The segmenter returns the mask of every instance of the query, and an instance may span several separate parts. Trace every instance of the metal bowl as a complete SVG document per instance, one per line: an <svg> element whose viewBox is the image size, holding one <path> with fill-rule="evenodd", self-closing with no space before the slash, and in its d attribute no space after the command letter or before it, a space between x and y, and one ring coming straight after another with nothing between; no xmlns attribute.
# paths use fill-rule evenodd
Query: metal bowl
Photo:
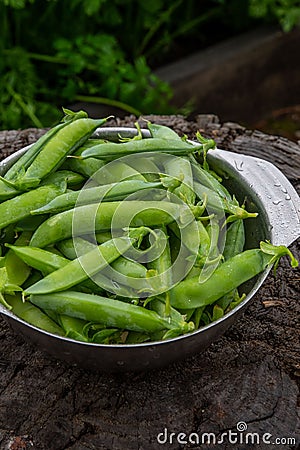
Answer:
<svg viewBox="0 0 300 450"><path fill-rule="evenodd" d="M108 372L142 371L162 367L202 351L218 338L234 323L250 302L261 286L269 273L269 268L244 286L244 290L247 294L246 298L233 310L220 319L189 334L163 341L129 345L109 345L85 343L51 334L35 327L27 323L0 305L0 311L14 330L53 356L68 363ZM257 219L249 219L245 221L246 233L246 248L257 247L260 241L266 239L277 245L281 244L287 246L300 237L300 199L297 193L282 172L272 164L264 160L250 156L242 155L217 149L209 152L208 159L211 166L217 171L223 173L229 190L237 194L239 199L247 198L247 209L259 212ZM135 128L99 128L93 137L116 139L120 133L124 136L132 137L137 133ZM0 163L0 174L3 175L8 169L29 147L25 147ZM150 137L148 130L143 130L144 137Z"/></svg>

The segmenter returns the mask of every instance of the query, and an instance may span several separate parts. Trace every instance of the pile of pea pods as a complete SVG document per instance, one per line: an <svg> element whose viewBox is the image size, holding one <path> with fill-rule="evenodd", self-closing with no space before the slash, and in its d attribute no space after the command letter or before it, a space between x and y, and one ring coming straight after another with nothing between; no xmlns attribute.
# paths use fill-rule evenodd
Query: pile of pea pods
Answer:
<svg viewBox="0 0 300 450"><path fill-rule="evenodd" d="M286 247L264 242L257 248L245 250L245 220L255 220L257 213L247 211L225 187L220 178L209 166L206 156L208 150L214 150L215 142L196 133L197 142L191 142L168 127L146 122L151 138L144 138L138 124L136 135L130 139L119 135L118 142L93 138L93 133L108 119L90 119L84 111L74 112L64 109L64 116L61 122L52 128L35 143L14 163L0 180L0 242L1 246L0 269L0 302L18 317L42 330L72 339L99 344L131 344L168 339L196 330L222 317L238 305L246 295L238 287L272 265L276 268L281 255L290 256L292 268L299 264Z"/></svg>

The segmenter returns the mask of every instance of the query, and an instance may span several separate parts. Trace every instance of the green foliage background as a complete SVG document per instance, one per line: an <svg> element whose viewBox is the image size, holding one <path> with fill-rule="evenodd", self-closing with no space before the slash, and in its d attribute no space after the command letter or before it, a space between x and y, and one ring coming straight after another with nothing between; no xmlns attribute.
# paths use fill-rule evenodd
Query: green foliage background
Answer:
<svg viewBox="0 0 300 450"><path fill-rule="evenodd" d="M53 125L61 116L60 105L66 106L79 101L97 103L115 106L126 112L139 115L148 113L167 114L177 112L171 105L172 91L168 84L158 79L154 74L155 68L191 52L265 22L279 23L284 31L289 31L300 22L300 1L291 0L150 0L0 0L0 129L25 128L29 126L43 127Z"/></svg>

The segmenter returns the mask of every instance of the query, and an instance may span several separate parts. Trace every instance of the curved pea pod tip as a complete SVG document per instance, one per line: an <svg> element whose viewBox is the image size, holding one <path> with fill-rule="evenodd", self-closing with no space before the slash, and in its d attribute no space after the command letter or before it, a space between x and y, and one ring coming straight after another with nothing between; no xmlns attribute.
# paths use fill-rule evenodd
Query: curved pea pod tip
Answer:
<svg viewBox="0 0 300 450"><path fill-rule="evenodd" d="M87 112L81 110L77 112L71 110L66 108L62 107L62 111L63 109L64 116L61 121L63 122L67 122L71 121L75 119L82 118L87 118L88 116Z"/></svg>
<svg viewBox="0 0 300 450"><path fill-rule="evenodd" d="M268 266L270 266L274 264L274 274L276 274L276 270L278 266L280 258L283 256L288 256L290 259L290 263L292 268L294 268L298 267L299 263L298 261L292 253L286 246L282 245L280 245L276 246L267 241L267 242L262 241L261 243L260 241L260 248L262 252L268 255L271 255L272 257L269 261Z"/></svg>
<svg viewBox="0 0 300 450"><path fill-rule="evenodd" d="M195 326L194 322L183 322L181 327L175 328L171 328L170 330L166 331L162 338L162 340L172 339L184 334L193 332L195 330Z"/></svg>
<svg viewBox="0 0 300 450"><path fill-rule="evenodd" d="M134 122L136 123L134 124L137 130L137 135L131 138L127 137L123 137L119 134L118 133L119 142L126 142L138 140L144 139L143 138L142 132L140 126L138 122Z"/></svg>
<svg viewBox="0 0 300 450"><path fill-rule="evenodd" d="M63 110L64 115L61 121L62 122L67 123L65 122L70 122L75 120L83 118L87 118L89 117L87 112L83 110L77 111L73 111L67 108L62 107L62 112ZM112 115L100 120L106 121L109 119L115 117Z"/></svg>
<svg viewBox="0 0 300 450"><path fill-rule="evenodd" d="M203 149L204 151L208 151L210 149L215 149L216 147L216 143L213 139L209 138L205 138L200 132L201 131L197 131L196 133L196 137L199 143L203 144Z"/></svg>

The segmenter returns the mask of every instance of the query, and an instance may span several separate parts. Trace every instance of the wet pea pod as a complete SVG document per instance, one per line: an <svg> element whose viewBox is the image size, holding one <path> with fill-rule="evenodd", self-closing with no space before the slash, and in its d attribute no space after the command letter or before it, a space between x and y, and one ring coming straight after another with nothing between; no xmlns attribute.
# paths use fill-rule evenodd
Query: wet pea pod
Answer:
<svg viewBox="0 0 300 450"><path fill-rule="evenodd" d="M64 256L70 260L74 260L75 259L79 256L95 248L95 243L91 242L86 239L79 237L76 237L68 239L58 242L56 246L62 253ZM109 241L112 237L110 235L110 237Z"/></svg>
<svg viewBox="0 0 300 450"><path fill-rule="evenodd" d="M167 339L171 337L175 337L193 331L195 327L193 322L186 322L185 318L179 311L174 308L170 306L169 307L168 315L166 316L166 306L165 299L161 296L153 298L150 302L150 308L162 317L168 318L172 327L168 332L162 335L162 339Z"/></svg>
<svg viewBox="0 0 300 450"><path fill-rule="evenodd" d="M216 264L220 261L221 255L216 247L219 236L219 227L218 223L214 221L213 226L207 229L199 219L197 222L198 233L200 245L199 246L196 260L194 265L189 272L185 278L191 278L202 275L204 277L206 272L211 270L211 266ZM186 242L191 248L192 239Z"/></svg>
<svg viewBox="0 0 300 450"><path fill-rule="evenodd" d="M23 290L18 286L10 282L8 274L6 267L4 266L5 267L0 267L0 304L1 302L3 306L9 310L11 309L11 306L7 303L6 298L5 298L7 294L13 295L17 292Z"/></svg>
<svg viewBox="0 0 300 450"><path fill-rule="evenodd" d="M105 297L80 293L73 291L65 291L50 294L30 295L30 302L42 309L53 310L59 314L64 314L84 320L98 322L110 327L140 332L153 333L157 331L170 330L173 326L170 321L160 316L155 312L142 307Z"/></svg>
<svg viewBox="0 0 300 450"><path fill-rule="evenodd" d="M112 238L112 236L111 232L107 231L108 232L100 232L95 234L96 242L99 244L103 243Z"/></svg>
<svg viewBox="0 0 300 450"><path fill-rule="evenodd" d="M169 290L171 287L173 282L172 269L172 264L170 247L166 227L162 227L161 230L163 234L164 238L164 247L160 254L157 258L152 261L148 263L148 267L156 272L155 276L150 278L149 282L157 280L159 290L163 289L164 292L160 296L164 299L165 307L164 316L169 317L171 312L170 299L170 295Z"/></svg>
<svg viewBox="0 0 300 450"><path fill-rule="evenodd" d="M95 244L84 239L80 237L73 237L75 238L64 241L61 241L58 246L61 251L67 258L72 260L77 258L82 255L94 249L96 246ZM116 260L111 263L111 267L116 271L127 277L140 278L146 278L148 272L146 267L136 261L130 260L120 255Z"/></svg>
<svg viewBox="0 0 300 450"><path fill-rule="evenodd" d="M4 263L4 267L6 268L8 279L10 284L15 284L13 285L21 286L26 280L29 276L31 272L31 268L20 258L17 255L13 250L9 249L5 256ZM31 232L24 232L15 240L15 246L21 246L28 245L29 241L31 237Z"/></svg>
<svg viewBox="0 0 300 450"><path fill-rule="evenodd" d="M171 306L181 309L187 309L196 308L214 303L224 295L233 290L265 270L269 266L273 264L277 267L279 260L282 256L287 255L291 258L291 263L292 267L297 267L298 263L289 250L284 246L275 246L269 243L261 242L260 248L247 250L231 258L219 265L208 279L202 283L199 283L198 277L188 279L184 280L170 290Z"/></svg>
<svg viewBox="0 0 300 450"><path fill-rule="evenodd" d="M57 131L57 133L48 140L43 147L34 158L24 173L20 173L18 177L14 182L14 186L20 189L29 189L37 186L40 182L43 179L58 168L69 155L82 145L95 130L106 122L107 118L96 120L85 117L74 121L68 122L68 124Z"/></svg>
<svg viewBox="0 0 300 450"><path fill-rule="evenodd" d="M243 220L240 219L235 221L230 225L226 231L226 238L223 253L224 260L227 260L236 255L240 253L244 250L245 242L245 229L244 225Z"/></svg>
<svg viewBox="0 0 300 450"><path fill-rule="evenodd" d="M43 149L48 142L53 139L56 134L61 130L67 126L70 122L75 121L82 118L87 118L87 113L83 111L75 112L62 108L65 115L60 123L49 130L30 147L12 166L6 173L4 177L7 180L12 181L16 181L22 172L27 169L36 157Z"/></svg>
<svg viewBox="0 0 300 450"><path fill-rule="evenodd" d="M44 312L39 308L33 304L29 302L23 302L21 296L22 295L6 295L6 301L10 306L12 311L15 315L23 320L28 323L34 326L47 332L55 334L60 336L64 336L65 334L62 328L54 321Z"/></svg>
<svg viewBox="0 0 300 450"><path fill-rule="evenodd" d="M25 284L21 284L24 291L25 290L42 279L49 274L67 265L70 261L62 256L44 249L26 246L16 246L7 244L11 251L15 253L17 257L23 261L26 265L39 271L43 276L39 275L27 280ZM78 284L75 288L81 291L88 292L103 293L103 290L91 280L86 280L86 281Z"/></svg>
<svg viewBox="0 0 300 450"><path fill-rule="evenodd" d="M123 331L116 328L106 328L102 330L101 330L94 334L91 340L92 343L103 344L112 344L116 343L117 344L124 343L124 340L122 339Z"/></svg>
<svg viewBox="0 0 300 450"><path fill-rule="evenodd" d="M153 152L168 153L178 155L187 155L197 151L201 151L202 147L202 144L196 145L191 144L185 141L174 139L175 140L170 140L158 138L150 138L152 139L131 140L128 142L119 143L109 142L102 144L100 144L83 151L81 155L83 159L92 157L104 160L112 161L113 159L128 155Z"/></svg>
<svg viewBox="0 0 300 450"><path fill-rule="evenodd" d="M135 227L144 226L150 227L168 224L176 220L181 221L184 210L182 206L174 203L163 201L159 202L151 201L134 201L108 202L103 202L99 205L96 204L80 206L70 210L59 213L49 218L44 222L40 226L34 233L30 242L30 246L43 247L71 237L105 231L110 231L112 228L121 230L127 226Z"/></svg>
<svg viewBox="0 0 300 450"><path fill-rule="evenodd" d="M130 162L134 167L135 170L142 174L142 175L147 181L154 182L160 181L160 171L161 171L156 163L155 159L157 158L150 156L154 154L144 153L146 154L140 155L137 159L136 157L130 158Z"/></svg>
<svg viewBox="0 0 300 450"><path fill-rule="evenodd" d="M106 162L99 159L93 158L85 159L70 157L68 157L64 162L60 168L65 169L80 173L87 178L93 177L94 174L106 164ZM86 141L84 145L78 148L73 154L73 156L81 156L81 152L86 149L97 144L101 143L101 139L91 139L91 138Z"/></svg>
<svg viewBox="0 0 300 450"><path fill-rule="evenodd" d="M21 194L0 204L0 229L24 219L30 216L31 209L36 209L44 205L65 191L66 186L56 185L45 185Z"/></svg>
<svg viewBox="0 0 300 450"><path fill-rule="evenodd" d="M157 138L169 140L182 140L182 138L172 129L171 128L164 125L151 123L150 121L147 121L147 128L149 129L152 138Z"/></svg>
<svg viewBox="0 0 300 450"><path fill-rule="evenodd" d="M179 186L177 186L170 191L174 194L179 196L185 202L190 205L194 205L196 198L196 194L194 190L194 186L192 170L191 165L189 159L185 158L174 157L167 160L164 165L165 173L171 176L176 180L180 182Z"/></svg>
<svg viewBox="0 0 300 450"><path fill-rule="evenodd" d="M32 215L47 213L56 213L71 209L79 205L112 201L117 201L125 199L131 194L147 189L161 188L161 182L148 182L141 180L125 180L118 183L113 183L108 185L104 185L93 187L88 187L80 191L73 191L65 193L57 197L47 204L36 210L31 211Z"/></svg>
<svg viewBox="0 0 300 450"><path fill-rule="evenodd" d="M70 187L82 185L85 181L85 177L78 173L70 170L57 170L56 172L52 173L45 178L42 183L43 185L52 184L57 184L66 183L67 187Z"/></svg>
<svg viewBox="0 0 300 450"><path fill-rule="evenodd" d="M39 294L55 292L68 289L91 277L102 270L124 253L135 243L139 242L142 236L149 232L144 228L129 231L129 236L125 236L113 239L102 244L83 254L74 260L71 261L63 267L51 273L35 284L26 289L25 294Z"/></svg>
<svg viewBox="0 0 300 450"><path fill-rule="evenodd" d="M22 191L18 190L1 179L0 180L0 201L4 201L12 198L20 194L21 192Z"/></svg>
<svg viewBox="0 0 300 450"><path fill-rule="evenodd" d="M85 336L84 331L85 326L90 322L63 314L58 316L58 320L61 327L64 331L65 335L65 337L73 339L84 342L89 342L89 339ZM25 302L28 303L30 302Z"/></svg>
<svg viewBox="0 0 300 450"><path fill-rule="evenodd" d="M192 154L189 157L191 164L195 184L197 181L200 185L205 186L215 192L221 198L225 198L228 202L232 201L232 196L223 184L213 175L209 171L204 169L196 160Z"/></svg>
<svg viewBox="0 0 300 450"><path fill-rule="evenodd" d="M6 244L7 247L26 264L31 267L38 270L44 275L46 275L64 266L69 263L69 259L65 258L47 250L35 247Z"/></svg>
<svg viewBox="0 0 300 450"><path fill-rule="evenodd" d="M225 261L243 252L245 245L245 230L243 220L239 219L232 223L228 228L226 232L226 237L225 244L223 252L223 257ZM240 297L237 288L232 291L228 293L223 296L218 300L212 313L212 318L220 316L220 308L223 312L223 315L228 309L230 304L234 303L236 304L243 297Z"/></svg>
<svg viewBox="0 0 300 450"><path fill-rule="evenodd" d="M130 180L138 180L147 181L145 177L137 170L126 163L122 160L117 160L110 163L105 164L101 169L94 173L91 177L94 180L100 185L110 184L113 183L117 183L121 181ZM89 159L85 160L88 161Z"/></svg>

